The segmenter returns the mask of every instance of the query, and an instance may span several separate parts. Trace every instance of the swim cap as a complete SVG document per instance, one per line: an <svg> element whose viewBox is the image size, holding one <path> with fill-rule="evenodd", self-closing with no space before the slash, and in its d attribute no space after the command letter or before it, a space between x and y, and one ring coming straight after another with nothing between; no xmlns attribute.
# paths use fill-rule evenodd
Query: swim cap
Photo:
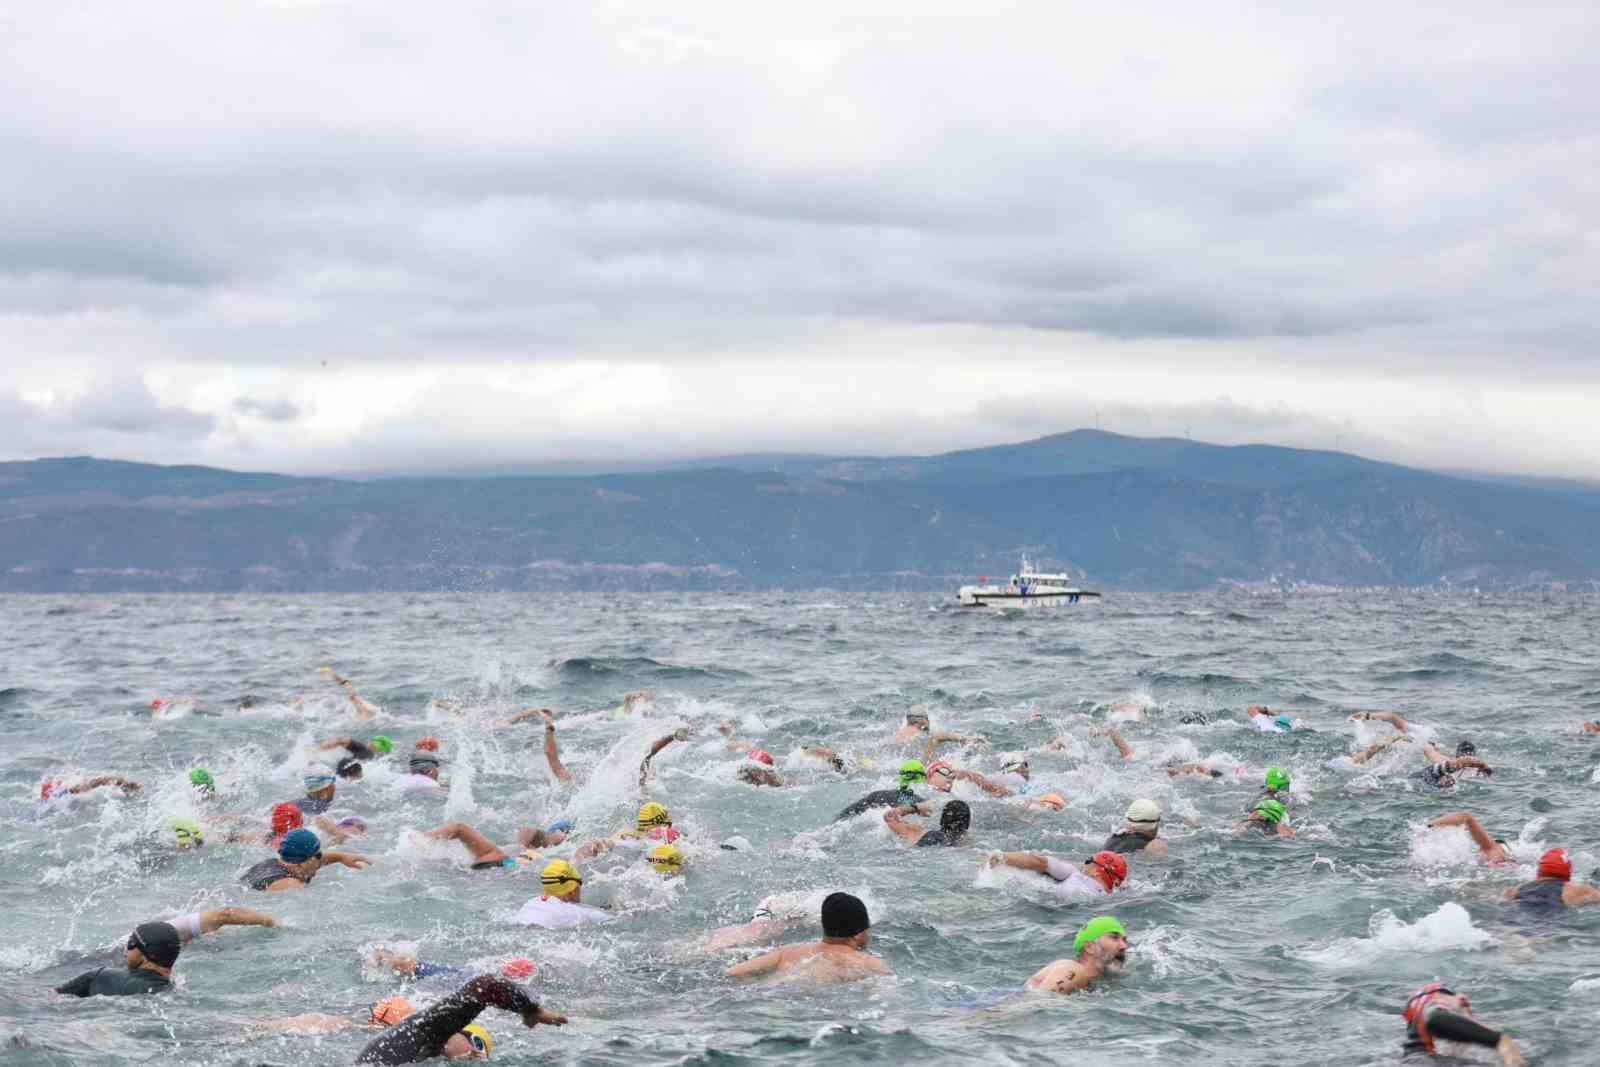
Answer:
<svg viewBox="0 0 1600 1067"><path fill-rule="evenodd" d="M572 821L563 818L555 821L548 826L545 831L546 834L564 833L571 834L573 827Z"/></svg>
<svg viewBox="0 0 1600 1067"><path fill-rule="evenodd" d="M670 843L675 842L681 835L676 829L670 826L655 827L642 835L650 839Z"/></svg>
<svg viewBox="0 0 1600 1067"><path fill-rule="evenodd" d="M541 884L546 895L560 899L564 899L576 893L581 886L582 880L575 868L567 860L557 859L547 864L541 873Z"/></svg>
<svg viewBox="0 0 1600 1067"><path fill-rule="evenodd" d="M439 750L440 746L439 740L436 737L428 736L422 738L415 742L415 748L422 751L435 752Z"/></svg>
<svg viewBox="0 0 1600 1067"><path fill-rule="evenodd" d="M336 765L335 772L338 777L353 779L362 777L363 773L362 764L352 756L347 756L340 759Z"/></svg>
<svg viewBox="0 0 1600 1067"><path fill-rule="evenodd" d="M1285 806L1280 801L1269 797L1261 800L1254 808L1254 813L1260 816L1266 822L1276 825L1281 821L1286 812Z"/></svg>
<svg viewBox="0 0 1600 1067"><path fill-rule="evenodd" d="M404 996L391 996L374 1004L371 1010L370 1023L382 1026L394 1026L416 1012L416 1007Z"/></svg>
<svg viewBox="0 0 1600 1067"><path fill-rule="evenodd" d="M337 827L342 830L349 830L362 833L366 832L367 828L367 823L363 818L357 815L353 815L340 819L337 824Z"/></svg>
<svg viewBox="0 0 1600 1067"><path fill-rule="evenodd" d="M388 754L392 752L394 746L392 739L385 735L375 735L371 740L371 747L381 754Z"/></svg>
<svg viewBox="0 0 1600 1067"><path fill-rule="evenodd" d="M151 922L138 925L129 937L126 947L130 949L138 949L148 961L159 966L171 968L181 953L181 941L178 931L173 925L163 922Z"/></svg>
<svg viewBox="0 0 1600 1067"><path fill-rule="evenodd" d="M658 802L648 802L639 809L637 819L637 830L644 831L656 826L670 826L672 821L668 810Z"/></svg>
<svg viewBox="0 0 1600 1067"><path fill-rule="evenodd" d="M650 864L658 873L668 876L676 875L682 872L684 861L682 853L672 844L663 844L655 847L648 855L647 859Z"/></svg>
<svg viewBox="0 0 1600 1067"><path fill-rule="evenodd" d="M1140 798L1132 802L1126 812L1125 820L1131 823L1156 823L1162 820L1162 809L1158 803L1150 799Z"/></svg>
<svg viewBox="0 0 1600 1067"><path fill-rule="evenodd" d="M1080 956L1088 944L1106 935L1114 933L1126 936L1126 930L1117 918L1109 916L1103 916L1092 919L1079 930L1074 941L1074 953Z"/></svg>
<svg viewBox="0 0 1600 1067"><path fill-rule="evenodd" d="M1563 881L1570 880L1572 873L1572 866L1569 854L1562 848L1556 848L1547 851L1540 858L1537 874L1541 878L1554 878Z"/></svg>
<svg viewBox="0 0 1600 1067"><path fill-rule="evenodd" d="M1463 740L1458 746L1456 752L1457 756L1475 755L1477 751L1475 746L1470 740Z"/></svg>
<svg viewBox="0 0 1600 1067"><path fill-rule="evenodd" d="M190 771L189 776L189 780L192 785L210 788L214 788L215 782L211 773L207 770L203 768L195 768Z"/></svg>
<svg viewBox="0 0 1600 1067"><path fill-rule="evenodd" d="M304 776L303 783L307 794L319 791L335 783L335 775L320 772L308 774Z"/></svg>
<svg viewBox="0 0 1600 1067"><path fill-rule="evenodd" d="M271 811L271 829L274 834L285 834L303 826L304 822L303 812L294 804L285 802L277 805Z"/></svg>
<svg viewBox="0 0 1600 1067"><path fill-rule="evenodd" d="M866 907L860 899L848 893L834 892L825 898L821 907L821 920L824 936L837 938L852 937L870 928L870 921Z"/></svg>
<svg viewBox="0 0 1600 1067"><path fill-rule="evenodd" d="M1127 861L1123 855L1112 851L1102 851L1096 853L1089 861L1105 873L1108 883L1107 890L1114 889L1125 881L1128 873Z"/></svg>
<svg viewBox="0 0 1600 1067"><path fill-rule="evenodd" d="M50 800L55 791L65 785L64 779L58 778L52 778L41 783L40 792L41 800L46 801Z"/></svg>
<svg viewBox="0 0 1600 1067"><path fill-rule="evenodd" d="M408 763L410 774L425 774L440 767L440 761L434 757L423 754L411 756Z"/></svg>
<svg viewBox="0 0 1600 1067"><path fill-rule="evenodd" d="M321 841L314 832L301 828L287 833L279 847L279 855L282 860L289 863L303 863L321 854Z"/></svg>
<svg viewBox="0 0 1600 1067"><path fill-rule="evenodd" d="M941 829L955 833L963 833L970 827L971 819L970 807L962 800L953 800L946 803L941 811L940 822Z"/></svg>
<svg viewBox="0 0 1600 1067"><path fill-rule="evenodd" d="M759 748L752 748L748 754L749 758L769 766L773 766L775 761L772 755L764 750Z"/></svg>
<svg viewBox="0 0 1600 1067"><path fill-rule="evenodd" d="M1274 720L1274 724L1284 730L1288 730L1292 729L1292 721L1287 714L1279 714Z"/></svg>
<svg viewBox="0 0 1600 1067"><path fill-rule="evenodd" d="M1265 782L1266 787L1275 791L1288 789L1290 785L1290 777L1282 768L1272 767L1266 771Z"/></svg>
<svg viewBox="0 0 1600 1067"><path fill-rule="evenodd" d="M537 971L536 964L530 959L518 957L507 960L501 967L502 976L515 981L522 981L532 977Z"/></svg>
<svg viewBox="0 0 1600 1067"><path fill-rule="evenodd" d="M902 789L907 789L914 783L926 780L927 774L925 766L920 760L909 759L902 763L899 773L899 784Z"/></svg>
<svg viewBox="0 0 1600 1067"><path fill-rule="evenodd" d="M170 824L175 833L179 848L199 847L204 844L203 831L198 820L191 818L174 818Z"/></svg>
<svg viewBox="0 0 1600 1067"><path fill-rule="evenodd" d="M470 1039L474 1039L473 1044L475 1049L482 1052L487 1056L492 1054L493 1040L489 1031L480 1024L473 1023L464 1026L460 1032L467 1035Z"/></svg>

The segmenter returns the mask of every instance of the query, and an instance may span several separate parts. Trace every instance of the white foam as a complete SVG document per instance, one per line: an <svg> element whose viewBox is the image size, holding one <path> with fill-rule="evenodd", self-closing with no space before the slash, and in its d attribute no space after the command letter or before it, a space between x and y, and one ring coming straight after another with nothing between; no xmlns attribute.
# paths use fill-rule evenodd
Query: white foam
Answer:
<svg viewBox="0 0 1600 1067"><path fill-rule="evenodd" d="M1368 937L1341 939L1324 948L1295 953L1300 957L1320 966L1342 969L1362 967L1384 958L1438 953L1456 950L1478 950L1494 942L1490 935L1474 926L1470 915L1460 904L1450 901L1413 923L1406 923L1389 910L1379 911L1370 919Z"/></svg>

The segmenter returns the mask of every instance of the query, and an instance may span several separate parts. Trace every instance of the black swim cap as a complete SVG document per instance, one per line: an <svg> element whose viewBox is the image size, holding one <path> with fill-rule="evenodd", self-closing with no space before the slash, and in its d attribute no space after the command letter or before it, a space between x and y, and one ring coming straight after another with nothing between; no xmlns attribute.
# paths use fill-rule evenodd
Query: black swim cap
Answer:
<svg viewBox="0 0 1600 1067"><path fill-rule="evenodd" d="M1209 723L1207 716L1202 712L1192 712L1182 715L1179 719L1180 724L1199 724L1204 725Z"/></svg>
<svg viewBox="0 0 1600 1067"><path fill-rule="evenodd" d="M1477 751L1475 745L1470 741L1462 741L1458 746L1456 752L1457 756L1475 755Z"/></svg>
<svg viewBox="0 0 1600 1067"><path fill-rule="evenodd" d="M148 961L162 967L170 967L176 962L181 950L181 940L176 927L164 922L151 922L137 926L128 939L127 948L139 950Z"/></svg>
<svg viewBox="0 0 1600 1067"><path fill-rule="evenodd" d="M824 899L821 909L821 921L825 937L844 938L855 936L871 927L867 909L860 899L848 893L834 892Z"/></svg>
<svg viewBox="0 0 1600 1067"><path fill-rule="evenodd" d="M336 774L342 778L352 779L362 777L363 771L361 763L353 757L347 756L339 760L336 766Z"/></svg>
<svg viewBox="0 0 1600 1067"><path fill-rule="evenodd" d="M946 803L941 812L940 823L941 829L958 833L963 833L970 827L971 815L970 809L966 802L959 800L953 800Z"/></svg>

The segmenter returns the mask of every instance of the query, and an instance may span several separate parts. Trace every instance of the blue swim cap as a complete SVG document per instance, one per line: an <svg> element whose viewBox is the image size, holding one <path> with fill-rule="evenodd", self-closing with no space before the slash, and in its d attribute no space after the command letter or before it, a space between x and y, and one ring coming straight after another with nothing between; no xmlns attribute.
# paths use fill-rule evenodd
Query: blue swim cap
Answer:
<svg viewBox="0 0 1600 1067"><path fill-rule="evenodd" d="M571 833L573 826L571 821L563 818L551 823L545 833Z"/></svg>
<svg viewBox="0 0 1600 1067"><path fill-rule="evenodd" d="M336 780L334 775L325 773L309 773L303 779L304 788L308 794L318 791L330 785L335 784Z"/></svg>
<svg viewBox="0 0 1600 1067"><path fill-rule="evenodd" d="M1283 730L1287 731L1292 729L1292 721L1287 714L1279 714L1274 721L1275 725L1279 727Z"/></svg>
<svg viewBox="0 0 1600 1067"><path fill-rule="evenodd" d="M303 863L320 854L322 850L320 839L314 832L302 828L294 830L285 835L279 847L279 855L282 860L291 863Z"/></svg>

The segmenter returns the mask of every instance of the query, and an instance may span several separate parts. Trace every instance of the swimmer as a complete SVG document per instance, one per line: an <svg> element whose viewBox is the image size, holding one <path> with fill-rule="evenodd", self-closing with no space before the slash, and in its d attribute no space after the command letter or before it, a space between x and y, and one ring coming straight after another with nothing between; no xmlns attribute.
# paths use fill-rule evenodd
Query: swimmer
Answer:
<svg viewBox="0 0 1600 1067"><path fill-rule="evenodd" d="M660 738L653 742L649 750L641 762L639 772L639 789L642 796L646 793L648 779L651 772L651 765L654 757L674 741L684 742L690 738L691 732L687 727L683 727L664 737Z"/></svg>
<svg viewBox="0 0 1600 1067"><path fill-rule="evenodd" d="M292 802L306 815L319 815L327 811L332 805L336 792L337 776L322 769L313 769L304 776L303 783L306 795L300 799Z"/></svg>
<svg viewBox="0 0 1600 1067"><path fill-rule="evenodd" d="M335 767L335 774L337 778L349 781L359 781L365 776L362 764L354 756L346 756L339 759Z"/></svg>
<svg viewBox="0 0 1600 1067"><path fill-rule="evenodd" d="M1124 828L1108 838L1101 849L1127 855L1142 851L1151 856L1168 856L1168 844L1158 837L1163 813L1159 804L1152 800L1140 798L1132 802L1125 815L1126 824Z"/></svg>
<svg viewBox="0 0 1600 1067"><path fill-rule="evenodd" d="M845 760L831 748L820 745L810 745L801 747L802 754L826 762L838 773L846 773L846 767Z"/></svg>
<svg viewBox="0 0 1600 1067"><path fill-rule="evenodd" d="M936 761L927 766L927 778L929 786L938 792L950 792L956 780L963 780L971 782L989 794L998 797L1007 797L1013 795L1013 790L993 781L974 771L955 768L945 761Z"/></svg>
<svg viewBox="0 0 1600 1067"><path fill-rule="evenodd" d="M1120 721L1143 721L1146 717L1148 709L1145 705L1132 702L1114 702L1107 706L1107 718L1114 716Z"/></svg>
<svg viewBox="0 0 1600 1067"><path fill-rule="evenodd" d="M1223 778L1223 773L1202 763L1190 762L1184 762L1175 757L1167 763L1166 770L1170 777L1196 776L1218 779Z"/></svg>
<svg viewBox="0 0 1600 1067"><path fill-rule="evenodd" d="M1044 793L1036 797L1028 796L1035 787L1031 777L1030 765L1026 758L1011 758L1002 763L1001 772L995 779L995 783L1011 791L1011 795L1021 795L1027 797L1025 803L1029 806L1047 807L1057 811L1063 810L1067 805L1065 799L1055 792Z"/></svg>
<svg viewBox="0 0 1600 1067"><path fill-rule="evenodd" d="M327 751L342 748L358 760L371 761L379 755L387 755L393 751L393 740L383 735L374 735L369 742L364 743L352 737L337 737L322 742L314 746L314 751Z"/></svg>
<svg viewBox="0 0 1600 1067"><path fill-rule="evenodd" d="M399 779L401 788L411 791L437 791L447 788L445 783L440 780L440 759L425 752L417 752L410 757L408 763L408 773Z"/></svg>
<svg viewBox="0 0 1600 1067"><path fill-rule="evenodd" d="M802 902L791 895L768 897L759 902L749 922L715 930L708 934L701 946L704 950L713 951L759 942L774 942L795 925L811 921L809 913L796 907Z"/></svg>
<svg viewBox="0 0 1600 1067"><path fill-rule="evenodd" d="M1401 733L1407 733L1411 724L1398 714L1390 712L1377 712L1367 711L1355 713L1350 716L1350 721L1379 721L1388 723Z"/></svg>
<svg viewBox="0 0 1600 1067"><path fill-rule="evenodd" d="M1492 776L1492 768L1476 755L1476 748L1471 741L1462 741L1458 746L1455 757L1449 757L1432 742L1425 742L1422 753L1429 765L1424 771L1418 772L1417 777L1441 789L1448 788L1456 784L1457 774L1466 769L1475 769L1480 776Z"/></svg>
<svg viewBox="0 0 1600 1067"><path fill-rule="evenodd" d="M264 1022L257 1024L260 1029L303 1036L327 1036L359 1025L369 1029L382 1029L395 1024L415 1013L416 1009L410 1000L402 996L391 996L374 1003L365 1018L359 1021L344 1015L331 1015L324 1013L305 1013Z"/></svg>
<svg viewBox="0 0 1600 1067"><path fill-rule="evenodd" d="M1090 736L1107 736L1117 748L1123 761L1131 761L1135 755L1135 750L1116 728L1108 726L1096 728L1090 731Z"/></svg>
<svg viewBox="0 0 1600 1067"><path fill-rule="evenodd" d="M1235 830L1256 829L1270 836L1287 837L1295 837L1295 831L1283 821L1287 811L1282 802L1269 797L1261 799L1245 819L1235 824Z"/></svg>
<svg viewBox="0 0 1600 1067"><path fill-rule="evenodd" d="M371 860L359 854L324 851L316 834L306 829L296 829L285 835L276 858L270 858L253 865L240 878L241 883L252 889L271 892L301 890L309 884L319 870L331 864L337 864L359 870L369 865Z"/></svg>
<svg viewBox="0 0 1600 1067"><path fill-rule="evenodd" d="M583 862L619 848L628 851L640 851L660 843L673 843L681 834L673 827L670 814L664 805L654 802L643 804L638 812L635 829L618 833L611 838L593 840L579 847L574 856L575 862Z"/></svg>
<svg viewBox="0 0 1600 1067"><path fill-rule="evenodd" d="M210 771L204 768L194 768L189 772L188 779L193 793L197 803L208 803L216 798L216 782Z"/></svg>
<svg viewBox="0 0 1600 1067"><path fill-rule="evenodd" d="M436 977L464 980L473 976L473 971L419 958L380 947L369 953L368 960L373 966L388 969L402 976L420 981ZM534 961L521 957L513 957L503 961L499 969L502 975L514 981L526 981L538 971Z"/></svg>
<svg viewBox="0 0 1600 1067"><path fill-rule="evenodd" d="M1403 1050L1407 1053L1424 1052L1430 1056L1440 1054L1439 1042L1446 1042L1446 1055L1464 1054L1468 1051L1455 1046L1466 1045L1494 1049L1503 1067L1522 1067L1524 1060L1518 1047L1508 1034L1486 1027L1473 1016L1468 998L1457 994L1436 981L1425 986L1409 998L1403 1012L1403 1019L1408 1028Z"/></svg>
<svg viewBox="0 0 1600 1067"><path fill-rule="evenodd" d="M1027 852L993 853L988 859L986 865L991 868L1003 865L1046 875L1068 890L1090 896L1107 896L1126 881L1128 870L1127 861L1121 853L1101 851L1079 866L1043 853Z"/></svg>
<svg viewBox="0 0 1600 1067"><path fill-rule="evenodd" d="M612 917L607 911L581 904L582 877L572 863L557 858L545 866L541 874L542 895L526 902L515 917L514 921L547 929L562 929L590 923L607 921Z"/></svg>
<svg viewBox="0 0 1600 1067"><path fill-rule="evenodd" d="M913 785L928 783L928 773L921 760L909 759L901 763L898 780L898 788L878 790L865 795L842 810L833 821L837 822L853 817L873 808L915 806L920 814L932 814L932 807L926 800L913 792Z"/></svg>
<svg viewBox="0 0 1600 1067"><path fill-rule="evenodd" d="M865 905L853 895L836 891L824 899L821 908L822 941L810 944L790 946L769 952L731 967L726 972L726 977L739 978L769 975L782 976L803 970L817 980L843 981L892 974L884 961L866 951L870 936L870 920Z"/></svg>
<svg viewBox="0 0 1600 1067"><path fill-rule="evenodd" d="M1253 705L1247 707L1246 711L1249 721L1258 731L1268 733L1286 733L1292 730L1292 721L1288 715L1283 713L1275 713L1265 706Z"/></svg>
<svg viewBox="0 0 1600 1067"><path fill-rule="evenodd" d="M1403 741L1409 742L1412 740L1410 736L1402 733L1394 733L1350 758L1351 763L1355 765L1363 765L1395 743Z"/></svg>
<svg viewBox="0 0 1600 1067"><path fill-rule="evenodd" d="M1552 908L1564 906L1571 907L1600 903L1600 890L1595 887L1571 881L1572 865L1568 852L1561 847L1544 852L1539 861L1536 880L1507 890L1505 896L1528 906Z"/></svg>
<svg viewBox="0 0 1600 1067"><path fill-rule="evenodd" d="M356 718L363 721L371 720L376 717L376 710L360 696L351 680L341 676L330 669L325 669L335 683L343 688L355 712Z"/></svg>
<svg viewBox="0 0 1600 1067"><path fill-rule="evenodd" d="M884 813L883 820L892 832L919 847L944 846L958 846L964 843L966 834L971 822L970 808L964 801L952 800L946 803L941 811L939 829L928 831L906 820L905 816L919 813L917 807L909 805L890 809Z"/></svg>
<svg viewBox="0 0 1600 1067"><path fill-rule="evenodd" d="M658 844L646 855L646 861L652 870L664 878L673 878L682 874L684 863L683 853L674 844Z"/></svg>
<svg viewBox="0 0 1600 1067"><path fill-rule="evenodd" d="M139 783L116 775L107 775L89 779L69 786L64 779L58 778L48 779L41 783L40 792L40 800L47 803L53 799L65 796L80 796L103 787L114 786L126 794L138 793L142 788Z"/></svg>
<svg viewBox="0 0 1600 1067"><path fill-rule="evenodd" d="M543 1010L523 989L501 977L482 975L466 983L463 987L432 1006L407 1017L377 1037L363 1049L355 1062L391 1065L414 1063L440 1055L451 1060L488 1058L492 1050L493 1042L488 1030L473 1022L487 1006L518 1013L524 1025L566 1025L566 1017Z"/></svg>
<svg viewBox="0 0 1600 1067"><path fill-rule="evenodd" d="M748 761L737 770L736 775L740 780L753 785L765 785L775 787L782 787L786 784L783 778L772 768L775 761L771 754L758 747L753 747L747 753Z"/></svg>
<svg viewBox="0 0 1600 1067"><path fill-rule="evenodd" d="M83 974L55 988L55 993L79 997L129 995L166 992L172 988L171 978L172 968L180 955L182 941L176 926L165 922L149 922L137 926L128 939L124 949L126 969L101 968Z"/></svg>
<svg viewBox="0 0 1600 1067"><path fill-rule="evenodd" d="M521 863L535 862L541 858L536 849L560 845L568 835L572 824L564 820L559 820L546 829L520 827L517 832L519 854L515 855L499 847L471 826L461 822L451 822L428 832L423 836L436 840L454 840L465 846L473 854L472 870L514 869Z"/></svg>
<svg viewBox="0 0 1600 1067"><path fill-rule="evenodd" d="M1194 711L1186 712L1179 716L1178 721L1180 725L1208 725L1210 721L1209 717L1202 711Z"/></svg>
<svg viewBox="0 0 1600 1067"><path fill-rule="evenodd" d="M1428 823L1429 827L1434 829L1460 826L1465 828L1487 862L1492 865L1505 865L1512 861L1506 842L1502 839L1493 838L1470 812L1463 811L1437 818Z"/></svg>
<svg viewBox="0 0 1600 1067"><path fill-rule="evenodd" d="M526 709L509 719L507 725L517 724L539 715L544 721L544 735L543 746L547 764L553 777L561 784L569 784L574 780L574 776L563 764L560 758L556 734L555 718L552 710L547 708Z"/></svg>
<svg viewBox="0 0 1600 1067"><path fill-rule="evenodd" d="M1026 982L1027 988L1040 991L1070 994L1086 989L1096 980L1120 970L1125 961L1128 943L1124 926L1114 917L1102 916L1092 919L1079 930L1074 941L1075 960L1056 960L1042 969Z"/></svg>
<svg viewBox="0 0 1600 1067"><path fill-rule="evenodd" d="M974 735L970 737L946 731L933 732L927 712L915 711L906 714L904 723L896 732L892 739L892 744L901 745L923 744L923 760L932 760L938 745L946 743L965 743L982 744L986 743L982 737Z"/></svg>

